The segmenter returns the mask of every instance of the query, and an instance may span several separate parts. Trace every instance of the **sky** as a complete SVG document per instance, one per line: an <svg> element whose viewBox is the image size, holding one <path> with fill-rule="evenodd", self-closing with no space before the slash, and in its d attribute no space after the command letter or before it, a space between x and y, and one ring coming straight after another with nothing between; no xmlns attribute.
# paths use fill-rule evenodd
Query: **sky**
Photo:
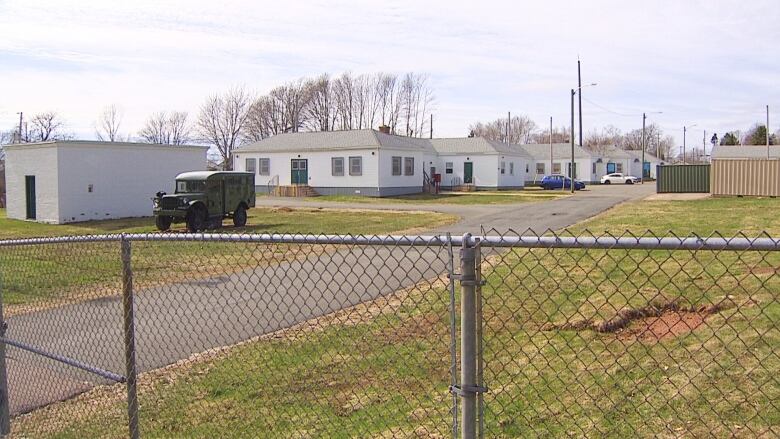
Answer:
<svg viewBox="0 0 780 439"><path fill-rule="evenodd" d="M701 145L703 135L743 129L765 120L769 104L771 131L780 130L780 57L776 51L780 36L780 5L777 0L705 1L607 1L392 1L223 1L0 0L0 130L18 125L18 111L28 115L53 109L64 117L68 130L79 138L95 138L95 121L102 108L115 103L123 113L121 132L135 135L151 112L185 110L194 116L207 96L241 84L261 95L280 83L325 73L419 72L428 74L435 94L434 136L465 136L471 123L505 117L507 111L528 116L544 127L552 116L555 126L570 124L570 89L577 86L577 58L581 59L583 84L598 83L583 90L583 123L585 133L611 124L625 131L641 127L643 112L682 145L683 126L696 125L688 131L688 143Z"/></svg>

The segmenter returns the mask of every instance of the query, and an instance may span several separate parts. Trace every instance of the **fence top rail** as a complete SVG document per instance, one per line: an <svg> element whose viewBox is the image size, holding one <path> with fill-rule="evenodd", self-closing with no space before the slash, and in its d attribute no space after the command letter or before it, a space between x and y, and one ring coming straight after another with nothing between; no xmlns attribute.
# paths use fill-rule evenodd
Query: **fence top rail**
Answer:
<svg viewBox="0 0 780 439"><path fill-rule="evenodd" d="M145 234L121 234L87 235L1 240L0 247L49 244L132 241L163 242L225 242L354 245L399 246L439 246L451 244L455 246L474 245L479 241L484 247L517 248L627 249L666 250L687 250L780 251L780 240L766 236L753 238L744 236L730 237L702 237L603 236L539 236L503 235L473 236L469 233L462 236L436 235L351 235L277 234L238 234L204 233L187 234L173 233L149 233Z"/></svg>

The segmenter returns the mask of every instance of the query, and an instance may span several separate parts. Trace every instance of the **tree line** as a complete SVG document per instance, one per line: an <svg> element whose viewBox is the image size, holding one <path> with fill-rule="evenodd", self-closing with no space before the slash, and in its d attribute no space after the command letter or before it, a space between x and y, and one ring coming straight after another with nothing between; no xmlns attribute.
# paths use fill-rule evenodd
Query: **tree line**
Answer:
<svg viewBox="0 0 780 439"><path fill-rule="evenodd" d="M492 140L516 144L541 143L567 143L571 142L571 129L565 126L540 129L538 124L526 115L517 115L510 118L499 118L487 123L479 122L472 124L469 128L469 135L484 137ZM614 146L625 150L642 150L642 128L623 132L616 127L610 125L604 128L593 130L584 135L581 144L591 150L601 152ZM668 158L674 146L674 138L669 135L665 135L659 126L651 123L645 129L646 151L663 159ZM576 144L580 144L579 140L575 139Z"/></svg>
<svg viewBox="0 0 780 439"><path fill-rule="evenodd" d="M242 86L208 96L193 119L187 111L158 111L149 116L140 130L135 135L122 131L122 113L116 105L110 105L101 110L94 123L95 137L102 141L137 141L159 144L179 145L196 142L209 144L216 148L224 168L231 167L233 150L243 143L265 139L271 136L289 132L347 130L374 128L384 124L394 134L415 137L425 136L430 129L430 117L435 96L427 75L411 72L400 75L381 72L372 74L360 74L344 73L338 76L324 74L311 78L304 78L275 87L266 94L258 95ZM55 111L36 114L26 120L21 127L0 133L0 145L12 141L33 142L73 139L74 135L66 130L64 118Z"/></svg>

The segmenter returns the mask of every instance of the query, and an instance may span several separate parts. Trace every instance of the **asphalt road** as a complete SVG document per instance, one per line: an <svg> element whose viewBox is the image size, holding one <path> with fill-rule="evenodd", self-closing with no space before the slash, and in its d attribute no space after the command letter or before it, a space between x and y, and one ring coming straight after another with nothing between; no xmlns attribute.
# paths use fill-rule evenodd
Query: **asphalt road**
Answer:
<svg viewBox="0 0 780 439"><path fill-rule="evenodd" d="M229 345L283 328L435 278L445 271L448 260L445 248L355 247L324 253L310 253L297 260L270 266L256 267L236 274L150 288L136 292L136 338L139 371L147 371L162 367L212 348ZM567 198L530 203L493 205L355 204L268 198L259 201L258 205L440 211L461 216L460 222L429 233L479 233L481 226L503 232L510 229L521 233L528 229L540 232L564 228L628 200L644 198L654 192L654 185L596 187ZM123 375L124 361L121 301L110 296L9 318L7 337ZM108 380L9 346L8 353L9 384L12 414L18 414L73 396Z"/></svg>

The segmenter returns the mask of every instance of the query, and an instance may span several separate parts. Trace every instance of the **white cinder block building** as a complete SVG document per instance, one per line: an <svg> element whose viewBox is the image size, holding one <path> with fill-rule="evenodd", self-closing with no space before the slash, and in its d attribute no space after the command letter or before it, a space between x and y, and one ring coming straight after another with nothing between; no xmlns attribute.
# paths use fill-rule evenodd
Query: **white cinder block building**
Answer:
<svg viewBox="0 0 780 439"><path fill-rule="evenodd" d="M642 150L626 150L625 152L631 157L630 174L642 178L656 179L656 166L666 164L667 162L647 152L644 155L644 166L642 166Z"/></svg>
<svg viewBox="0 0 780 439"><path fill-rule="evenodd" d="M526 179L529 184L537 183L544 175L561 174L571 177L572 173L571 165L572 147L570 143L554 143L551 148L551 144L526 144L521 146L531 156L532 160ZM593 164L595 160L591 152L575 144L574 149L574 179L589 182L598 181L594 177L595 171Z"/></svg>
<svg viewBox="0 0 780 439"><path fill-rule="evenodd" d="M133 143L82 141L57 141L40 143L6 145L7 214L8 218L33 220L50 223L63 223L116 218L150 216L152 212L151 199L158 190L173 192L175 176L181 172L205 169L207 148L200 146L176 146Z"/></svg>
<svg viewBox="0 0 780 439"><path fill-rule="evenodd" d="M234 170L256 173L257 193L267 192L277 186L307 185L321 195L352 194L371 196L389 196L423 192L425 178L440 174L442 188L470 185L478 189L497 189L522 188L530 157L521 147L494 142L481 138L425 139L398 136L370 129L364 130L290 133L278 135L236 149L234 156Z"/></svg>

